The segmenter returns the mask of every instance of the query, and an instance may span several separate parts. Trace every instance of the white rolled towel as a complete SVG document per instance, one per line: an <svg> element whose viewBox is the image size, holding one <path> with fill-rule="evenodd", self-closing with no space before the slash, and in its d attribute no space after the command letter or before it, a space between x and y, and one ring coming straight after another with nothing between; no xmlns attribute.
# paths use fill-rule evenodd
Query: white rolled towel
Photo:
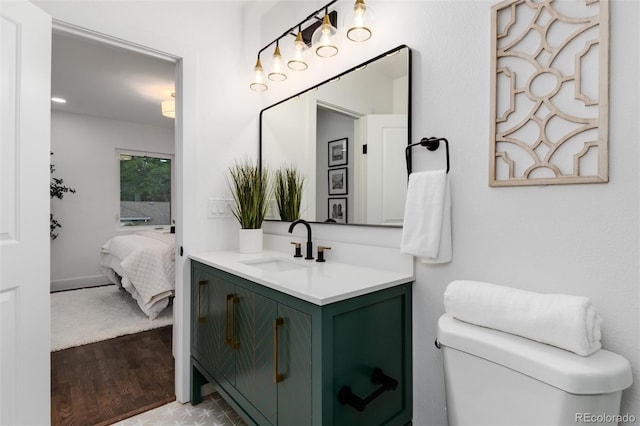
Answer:
<svg viewBox="0 0 640 426"><path fill-rule="evenodd" d="M449 284L444 294L444 302L446 313L460 320L510 333L567 350L583 356L588 356L601 348L601 329L602 319L587 297L561 294L542 294L483 282L459 280Z"/></svg>

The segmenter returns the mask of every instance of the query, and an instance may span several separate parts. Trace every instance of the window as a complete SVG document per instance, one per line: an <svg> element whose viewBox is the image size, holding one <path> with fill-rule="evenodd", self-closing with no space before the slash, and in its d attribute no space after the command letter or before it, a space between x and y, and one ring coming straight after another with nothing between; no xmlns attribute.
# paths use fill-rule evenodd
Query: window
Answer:
<svg viewBox="0 0 640 426"><path fill-rule="evenodd" d="M119 218L120 226L165 226L171 224L172 212L171 206L172 196L172 156L161 154L137 155L141 153L119 152L120 200L120 213Z"/></svg>

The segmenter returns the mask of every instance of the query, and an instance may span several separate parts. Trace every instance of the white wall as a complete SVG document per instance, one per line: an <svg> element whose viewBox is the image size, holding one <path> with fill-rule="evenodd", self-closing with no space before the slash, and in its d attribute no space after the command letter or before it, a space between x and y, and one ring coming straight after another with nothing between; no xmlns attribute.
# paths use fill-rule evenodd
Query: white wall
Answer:
<svg viewBox="0 0 640 426"><path fill-rule="evenodd" d="M441 353L434 346L437 319L444 311L442 300L445 285L456 279L478 279L534 291L585 295L590 297L604 318L603 343L605 348L621 354L631 361L635 384L623 394L622 411L640 418L639 333L639 177L638 173L639 59L638 2L612 0L611 5L610 97L610 183L602 184L507 188L488 187L489 140L490 14L491 1L370 1L376 7L377 27L373 39L358 51L352 46L322 72L316 70L305 82L294 80L285 86L272 88L262 97L265 105L304 89L305 84L312 85L400 44L406 43L413 51L412 133L414 142L425 136L444 136L450 141L453 208L453 262L445 265L416 264L416 281L414 287L414 425L446 425ZM399 245L401 231L341 227L339 232L327 225L314 225L314 234L317 238L360 241L370 244ZM263 43L271 41L283 28L291 25L291 14L280 14L300 3L283 2L263 17ZM437 152L419 158L413 167L417 170L438 167L443 159ZM303 6L307 13L322 5L316 2ZM273 232L284 232L279 227L269 225Z"/></svg>
<svg viewBox="0 0 640 426"><path fill-rule="evenodd" d="M117 233L116 216L119 212L119 170L116 149L125 149L174 155L174 131L170 129L68 113L53 111L51 123L51 139L52 161L56 168L54 176L64 179L64 185L77 189L75 194L66 194L63 200L52 199L52 212L63 227L57 229L58 236L51 244L51 291L109 283L99 270L100 248L106 241Z"/></svg>
<svg viewBox="0 0 640 426"><path fill-rule="evenodd" d="M409 97L409 93L405 89L408 84L408 77L403 77L393 80L393 108L391 113L396 114L408 114Z"/></svg>
<svg viewBox="0 0 640 426"><path fill-rule="evenodd" d="M314 218L316 194L315 196L316 181L314 153L315 149L315 130L316 126L315 105L315 96L303 95L282 103L275 107L262 112L261 145L261 159L263 167L268 167L272 172L283 167L294 166L300 170L307 171L304 177L304 189L300 207L303 217L310 215ZM281 219L274 199L267 216L270 219Z"/></svg>
<svg viewBox="0 0 640 426"><path fill-rule="evenodd" d="M394 81L390 80L389 76L376 72L371 69L366 68L361 71L356 70L344 75L337 81L327 83L318 88L317 95L318 101L330 105L337 106L341 109L357 115L393 113L395 89Z"/></svg>
<svg viewBox="0 0 640 426"><path fill-rule="evenodd" d="M188 93L184 163L183 239L186 252L237 247L234 220L206 220L206 198L227 193L226 168L238 154L257 155L258 114L261 109L403 43L413 48L413 139L434 135L447 137L451 143L454 259L451 264L435 266L417 264L414 296L414 425L445 425L441 354L433 346L436 319L443 311L442 294L449 281L461 278L480 279L536 291L589 295L605 320L603 346L627 357L633 364L635 385L623 395L622 410L640 417L638 322L639 247L638 104L638 19L638 2L615 0L611 3L610 126L610 180L609 184L518 188L488 188L490 8L493 2L482 0L454 1L374 1L379 26L369 44L345 47L340 57L302 77L290 81L261 95L247 89L257 50L291 26L293 16L304 17L323 2L282 2L279 9L268 10L269 3L258 1L243 9L240 2L35 2L58 18L145 45L159 44L194 54L198 59L185 64L192 79L186 82ZM400 230L314 225L316 238L398 246ZM186 286L181 296L189 298ZM185 362L178 361L183 374Z"/></svg>

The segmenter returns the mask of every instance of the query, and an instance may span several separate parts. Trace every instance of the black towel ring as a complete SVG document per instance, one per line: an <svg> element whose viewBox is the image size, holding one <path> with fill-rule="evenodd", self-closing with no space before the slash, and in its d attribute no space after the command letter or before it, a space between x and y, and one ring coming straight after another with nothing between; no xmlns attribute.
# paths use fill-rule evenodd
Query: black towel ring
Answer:
<svg viewBox="0 0 640 426"><path fill-rule="evenodd" d="M407 175L410 175L412 171L411 163L411 148L415 146L421 145L430 151L436 151L440 146L440 142L444 142L446 150L446 173L449 173L450 168L449 153L449 145L447 139L443 138L429 137L431 138L423 138L418 142L408 145L405 149L405 153L407 169Z"/></svg>

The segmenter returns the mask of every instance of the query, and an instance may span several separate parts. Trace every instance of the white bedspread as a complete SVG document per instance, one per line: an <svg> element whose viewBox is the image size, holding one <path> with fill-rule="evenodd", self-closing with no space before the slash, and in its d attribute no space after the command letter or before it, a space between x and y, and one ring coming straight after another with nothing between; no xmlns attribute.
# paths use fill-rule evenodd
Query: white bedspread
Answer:
<svg viewBox="0 0 640 426"><path fill-rule="evenodd" d="M157 231L139 231L134 234L116 236L103 245L101 249L101 270L114 283L120 285L128 291L137 302L144 313L153 319L169 304L169 298L173 293L175 286L175 234L166 233Z"/></svg>

